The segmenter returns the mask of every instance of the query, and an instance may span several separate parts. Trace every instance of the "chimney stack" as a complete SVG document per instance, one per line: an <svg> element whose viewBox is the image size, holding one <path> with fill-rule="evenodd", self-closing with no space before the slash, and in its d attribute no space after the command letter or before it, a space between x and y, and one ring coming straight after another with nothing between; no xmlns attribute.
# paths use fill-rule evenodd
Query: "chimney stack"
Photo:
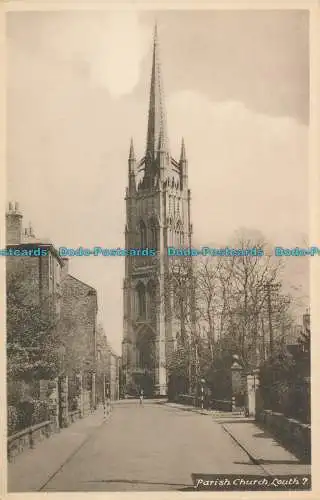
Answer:
<svg viewBox="0 0 320 500"><path fill-rule="evenodd" d="M21 244L22 240L22 219L23 217L19 210L19 206L17 202L15 202L15 206L12 202L9 202L9 206L6 215L6 244L8 245Z"/></svg>

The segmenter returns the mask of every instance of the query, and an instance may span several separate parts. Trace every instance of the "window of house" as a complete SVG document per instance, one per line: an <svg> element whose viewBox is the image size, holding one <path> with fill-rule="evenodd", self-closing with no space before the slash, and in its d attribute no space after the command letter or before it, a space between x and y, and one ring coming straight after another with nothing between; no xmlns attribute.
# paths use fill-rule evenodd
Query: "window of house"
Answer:
<svg viewBox="0 0 320 500"><path fill-rule="evenodd" d="M48 262L49 270L49 278L52 279L53 279L53 261L52 256L53 255L49 254L49 264Z"/></svg>

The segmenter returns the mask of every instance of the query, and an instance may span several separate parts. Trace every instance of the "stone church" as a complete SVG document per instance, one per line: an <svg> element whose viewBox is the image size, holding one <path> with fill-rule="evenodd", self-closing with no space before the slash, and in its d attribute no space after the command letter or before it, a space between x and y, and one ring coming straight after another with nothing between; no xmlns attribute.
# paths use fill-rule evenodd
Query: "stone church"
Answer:
<svg viewBox="0 0 320 500"><path fill-rule="evenodd" d="M170 154L166 123L166 115L161 74L157 29L155 26L148 118L147 137L145 154L141 160L136 158L133 141L131 140L128 164L128 186L126 192L125 248L143 248L156 249L156 257L131 256L125 257L124 300L124 332L122 346L123 374L127 393L134 392L134 388L143 389L146 395L167 395L167 358L175 347L177 335L180 327L172 312L174 305L169 277L171 257L167 257L167 247L191 247L192 226L190 219L190 191L188 187L188 165L183 138L181 144L180 160L176 160Z"/></svg>

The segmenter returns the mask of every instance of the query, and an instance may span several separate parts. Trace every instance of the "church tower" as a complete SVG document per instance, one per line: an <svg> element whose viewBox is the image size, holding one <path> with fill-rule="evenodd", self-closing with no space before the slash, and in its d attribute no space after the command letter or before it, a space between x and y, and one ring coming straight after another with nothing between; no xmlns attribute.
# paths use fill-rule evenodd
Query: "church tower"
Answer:
<svg viewBox="0 0 320 500"><path fill-rule="evenodd" d="M188 165L184 141L182 138L180 158L178 161L171 157L167 132L166 117L159 53L157 27L155 27L148 118L147 137L145 155L141 160L137 160L132 139L130 145L128 164L128 186L126 190L126 212L125 243L126 249L156 249L156 256L129 256L125 258L124 299L124 333L122 345L122 359L126 389L129 393L134 386L144 389L145 395L167 395L167 378L166 361L175 344L177 326L172 311L172 290L169 283L170 259L167 254L167 246L191 247L192 226L190 220L190 191L188 187ZM138 183L138 176L142 177Z"/></svg>

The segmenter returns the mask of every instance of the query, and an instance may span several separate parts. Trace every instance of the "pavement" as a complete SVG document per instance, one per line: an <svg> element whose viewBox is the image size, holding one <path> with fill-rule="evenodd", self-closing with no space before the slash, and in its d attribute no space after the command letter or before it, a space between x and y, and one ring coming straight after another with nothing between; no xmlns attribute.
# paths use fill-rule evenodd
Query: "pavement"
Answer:
<svg viewBox="0 0 320 500"><path fill-rule="evenodd" d="M165 402L160 400L156 403L161 404L165 404L170 407L179 409L182 411L192 411L192 412L204 415L209 415L215 418L216 419L221 419L230 418L230 415L232 415L232 420L236 417L244 417L244 413L240 411L231 413L229 412L224 411L203 409L189 405L184 405L177 403L169 402Z"/></svg>
<svg viewBox="0 0 320 500"><path fill-rule="evenodd" d="M311 474L311 466L307 464L302 464L300 460L284 448L273 438L271 434L260 427L256 424L254 418L246 417L240 412L233 413L211 410L204 410L187 405L180 405L176 403L165 403L185 411L192 411L204 415L210 415L216 421L221 423L223 428L246 453L252 462L261 466L266 475L293 474L300 474L302 475Z"/></svg>
<svg viewBox="0 0 320 500"><path fill-rule="evenodd" d="M102 409L46 440L38 444L34 450L29 450L16 458L16 462L8 464L8 493L42 491L46 492L129 491L151 491L186 490L192 488L192 474L224 474L255 475L310 474L310 467L300 464L298 460L257 427L252 420L238 417L226 419L224 413L217 421L217 416L199 411L184 411L186 407L146 400L142 406L135 400L126 400L115 403L109 419L104 422Z"/></svg>
<svg viewBox="0 0 320 500"><path fill-rule="evenodd" d="M70 426L51 436L50 438L38 443L34 449L29 449L14 458L12 462L8 463L8 492L40 491L53 476L73 455L85 442L94 432L98 428L106 422L104 419L103 408L98 408L95 412L84 418L77 421Z"/></svg>
<svg viewBox="0 0 320 500"><path fill-rule="evenodd" d="M267 475L304 475L311 474L311 465L303 464L295 456L284 448L273 438L271 434L255 424L253 421L236 421L222 424L224 429L247 454L253 463L260 465Z"/></svg>

